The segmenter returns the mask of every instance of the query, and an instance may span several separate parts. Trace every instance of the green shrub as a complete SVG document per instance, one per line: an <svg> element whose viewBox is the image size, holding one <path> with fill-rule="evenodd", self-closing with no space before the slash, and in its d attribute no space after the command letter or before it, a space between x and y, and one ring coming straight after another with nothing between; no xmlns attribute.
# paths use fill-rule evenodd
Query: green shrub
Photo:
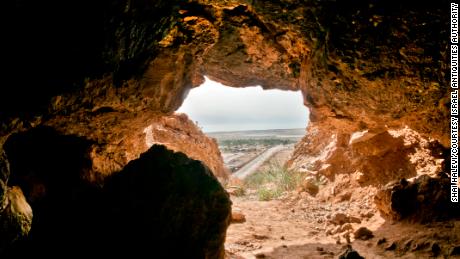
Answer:
<svg viewBox="0 0 460 259"><path fill-rule="evenodd" d="M287 191L295 189L301 182L303 174L289 170L285 167L278 161L273 161L265 169L248 176L244 181L244 186L249 189L255 189L257 193L259 200L269 200L277 198L282 194Z"/></svg>
<svg viewBox="0 0 460 259"><path fill-rule="evenodd" d="M257 190L257 195L259 200L262 201L268 201L279 197L282 194L276 189L270 189L265 187L261 187L261 188Z"/></svg>

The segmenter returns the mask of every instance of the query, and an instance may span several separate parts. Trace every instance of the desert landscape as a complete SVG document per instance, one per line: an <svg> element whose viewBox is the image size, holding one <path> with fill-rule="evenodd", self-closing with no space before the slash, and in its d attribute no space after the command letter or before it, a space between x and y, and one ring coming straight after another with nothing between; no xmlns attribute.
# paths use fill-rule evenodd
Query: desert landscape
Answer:
<svg viewBox="0 0 460 259"><path fill-rule="evenodd" d="M290 151L294 151L294 146L305 134L305 129L277 129L275 130L262 130L244 131L222 132L217 132L205 133L209 136L216 139L220 148L225 165L232 173L234 175L247 164L251 162L258 164L263 163L279 152L285 150ZM252 172L259 168L256 166L250 170Z"/></svg>

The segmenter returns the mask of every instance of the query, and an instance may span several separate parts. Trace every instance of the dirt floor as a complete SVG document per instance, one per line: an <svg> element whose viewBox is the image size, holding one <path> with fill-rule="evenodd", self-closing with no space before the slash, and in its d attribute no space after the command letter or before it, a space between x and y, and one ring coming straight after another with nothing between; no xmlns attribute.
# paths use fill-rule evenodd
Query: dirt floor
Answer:
<svg viewBox="0 0 460 259"><path fill-rule="evenodd" d="M352 246L362 256L366 258L460 258L460 221L453 221L433 223L423 225L406 222L392 223L381 218L378 213L371 216L372 213L354 216L362 223L347 223L340 225L331 223L338 213L355 215L359 205L346 202L334 204L324 203L303 193L299 195L292 193L278 200L260 201L255 197L248 196L238 197L232 197L234 211L243 213L246 219L244 223L232 224L229 228L227 234L226 249L230 258L336 258L346 250L348 234ZM353 232L362 226L366 227L372 232L373 236L367 240L354 240ZM334 234L335 228L345 228L345 231ZM363 206L363 211L368 210Z"/></svg>
<svg viewBox="0 0 460 259"><path fill-rule="evenodd" d="M314 197L303 190L295 190L284 193L281 197L268 201L260 201L254 191L248 190L244 196L231 195L234 213L244 215L245 222L231 224L227 232L226 246L227 258L231 259L250 258L284 258L288 259L305 258L337 258L345 252L350 244L363 258L460 258L460 221L437 222L426 224L421 224L410 222L392 222L384 220L380 215L375 207L373 200L375 189L370 187L364 188L354 188L348 198L330 199L325 198L328 191L338 189L343 185L338 176L336 181L327 183L321 187L320 193ZM285 151L278 154L273 158L281 161L289 157L289 152ZM356 257L342 257L346 258L358 258Z"/></svg>

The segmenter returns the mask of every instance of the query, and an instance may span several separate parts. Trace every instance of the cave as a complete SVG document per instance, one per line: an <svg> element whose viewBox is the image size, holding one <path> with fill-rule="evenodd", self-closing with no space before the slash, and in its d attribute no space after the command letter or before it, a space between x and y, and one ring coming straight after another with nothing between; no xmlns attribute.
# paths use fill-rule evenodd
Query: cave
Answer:
<svg viewBox="0 0 460 259"><path fill-rule="evenodd" d="M156 258L238 258L227 242L241 246L252 256L278 258L283 256L317 258L360 253L367 258L406 256L457 256L460 252L458 204L449 202L450 174L450 96L448 67L449 11L447 0L426 2L369 0L350 1L242 0L227 1L215 0L168 1L160 0L48 1L14 0L5 4L1 23L4 46L0 49L3 85L0 90L0 257L87 255L112 256L124 254L136 257L146 254ZM182 104L190 91L205 82L205 77L236 88L259 85L263 88L301 91L304 103L310 112L306 134L297 145L287 165L305 176L299 191L283 204L315 202L316 209L289 208L299 224L317 224L307 235L324 235L329 240L325 246L311 239L299 245L292 236L276 237L280 246L262 247L275 238L251 232L255 245L231 236L232 229L245 228L244 224L233 224L232 197L226 188L231 181L215 141L209 138L188 118L174 113ZM346 210L358 201L366 205L358 223ZM314 183L321 185L314 197L306 192L312 184L310 176L316 176ZM363 224L376 216L381 224L369 231ZM328 214L329 203L346 209ZM269 215L271 207L267 206L264 214Z"/></svg>

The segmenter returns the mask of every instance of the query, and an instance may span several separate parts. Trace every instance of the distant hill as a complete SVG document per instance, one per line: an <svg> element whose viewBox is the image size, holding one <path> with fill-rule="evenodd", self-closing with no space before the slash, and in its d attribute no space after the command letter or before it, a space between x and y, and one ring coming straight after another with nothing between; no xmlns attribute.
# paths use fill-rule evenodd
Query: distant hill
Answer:
<svg viewBox="0 0 460 259"><path fill-rule="evenodd" d="M280 129L258 130L235 131L215 132L211 132L205 133L209 136L215 138L219 140L240 139L254 139L277 138L283 138L298 139L302 138L305 134L305 129L299 128L295 129Z"/></svg>

